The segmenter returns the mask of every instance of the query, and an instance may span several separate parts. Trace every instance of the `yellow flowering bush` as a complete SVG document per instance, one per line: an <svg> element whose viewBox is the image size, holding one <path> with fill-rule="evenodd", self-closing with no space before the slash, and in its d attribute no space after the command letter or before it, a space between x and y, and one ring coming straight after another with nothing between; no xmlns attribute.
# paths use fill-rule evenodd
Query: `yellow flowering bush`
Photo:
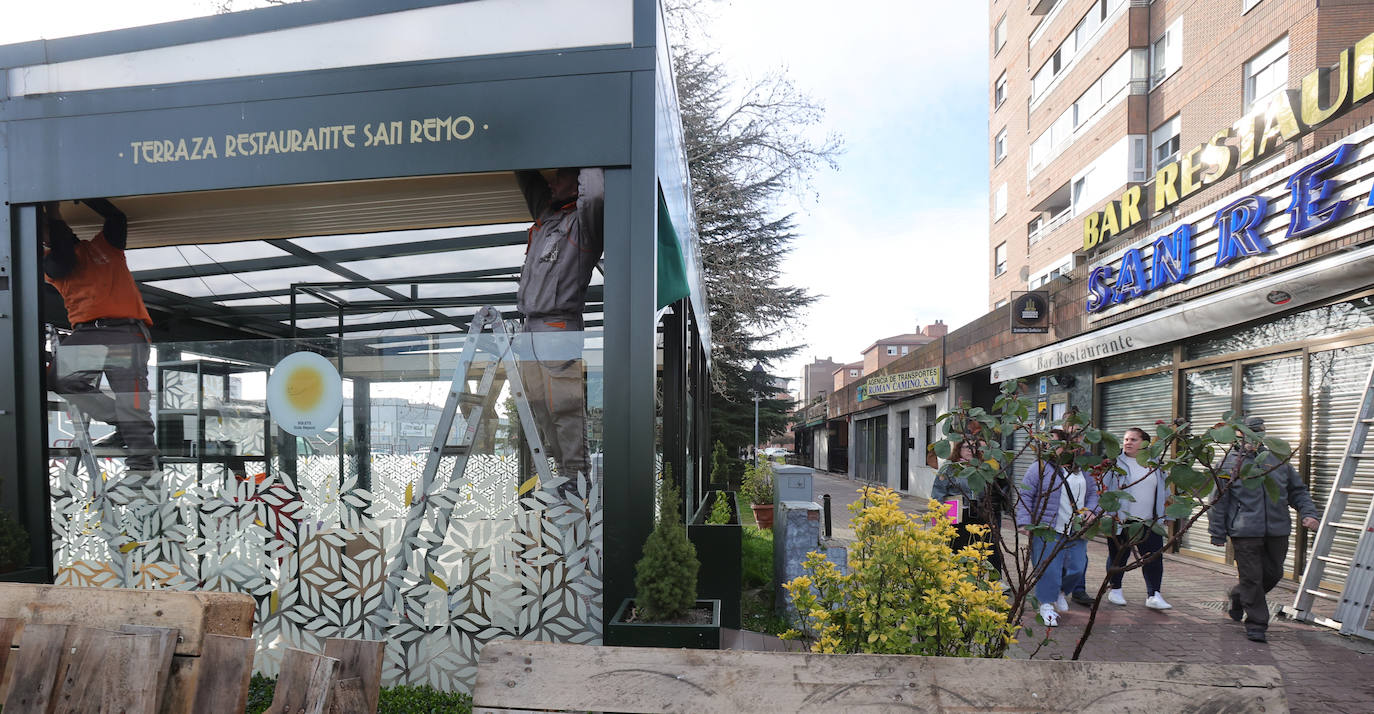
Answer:
<svg viewBox="0 0 1374 714"><path fill-rule="evenodd" d="M799 619L799 629L789 631L784 637L809 641L813 653L866 653L974 657L1001 657L1013 640L1016 625L1008 621L1009 606L988 564L990 545L978 541L955 552L950 544L956 532L939 503L932 500L927 516L915 517L898 508L899 495L888 488L862 488L860 500L850 506L857 540L849 549L849 574L844 574L820 553L809 553L803 565L806 574L784 584Z"/></svg>

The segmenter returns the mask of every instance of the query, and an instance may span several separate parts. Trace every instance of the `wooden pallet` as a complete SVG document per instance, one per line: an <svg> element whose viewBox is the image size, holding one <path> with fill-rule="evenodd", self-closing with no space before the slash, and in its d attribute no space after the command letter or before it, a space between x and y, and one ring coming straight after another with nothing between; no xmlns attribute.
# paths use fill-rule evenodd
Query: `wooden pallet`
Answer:
<svg viewBox="0 0 1374 714"><path fill-rule="evenodd" d="M246 594L131 589L79 588L21 584L0 584L0 696L5 714L97 714L101 712L127 712L131 714L241 714L245 710L255 651L252 629L255 600ZM376 714L385 647L381 641L329 639L323 655L287 649L270 713Z"/></svg>
<svg viewBox="0 0 1374 714"><path fill-rule="evenodd" d="M158 713L193 712L241 714L245 706L254 650L252 631L254 601L249 595L224 593L84 588L0 583L0 651L4 657L4 678L0 685L5 712L93 712L116 711Z"/></svg>
<svg viewBox="0 0 1374 714"><path fill-rule="evenodd" d="M967 711L1028 712L1144 712L1150 714L1181 711L1287 712L1286 699L1279 672L1272 666L1213 665L968 659L888 655L847 655L588 646L505 640L487 643L480 654L473 714L547 711L682 712L823 712L878 711L936 712Z"/></svg>

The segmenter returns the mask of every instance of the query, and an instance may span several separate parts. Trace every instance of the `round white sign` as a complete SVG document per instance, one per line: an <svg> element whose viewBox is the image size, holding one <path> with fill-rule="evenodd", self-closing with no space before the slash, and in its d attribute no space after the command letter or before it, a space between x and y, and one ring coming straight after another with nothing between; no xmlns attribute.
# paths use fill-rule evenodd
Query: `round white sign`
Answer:
<svg viewBox="0 0 1374 714"><path fill-rule="evenodd" d="M313 352L296 352L282 359L273 369L267 383L267 402L269 413L282 429L294 435L306 437L318 435L337 421L343 400L342 381L333 363L321 355Z"/></svg>

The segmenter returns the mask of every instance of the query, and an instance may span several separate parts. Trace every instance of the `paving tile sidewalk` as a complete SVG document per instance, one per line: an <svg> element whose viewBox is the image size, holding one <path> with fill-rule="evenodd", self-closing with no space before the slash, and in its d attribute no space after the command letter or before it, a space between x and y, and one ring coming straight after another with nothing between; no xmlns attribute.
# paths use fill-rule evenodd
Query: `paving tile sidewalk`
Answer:
<svg viewBox="0 0 1374 714"><path fill-rule="evenodd" d="M1278 617L1271 620L1267 645L1247 641L1243 626L1230 620L1223 610L1227 590L1236 579L1231 567L1178 556L1166 556L1163 593L1174 609L1162 612L1145 609L1143 577L1137 572L1126 573L1123 588L1129 605L1121 607L1103 601L1081 659L1091 661L1122 661L1274 665L1281 671L1290 708L1293 712L1374 712L1374 641L1344 637L1328 629ZM845 507L856 500L861 483L818 471L813 484L818 503L826 492L831 495L835 537L841 540L854 539ZM1089 608L1071 605L1071 611L1060 618L1060 626L1052 629L1051 642L1035 650L1036 659L1069 659L1088 621ZM1089 590L1095 592L1106 560L1106 546L1100 540L1089 545ZM1285 580L1270 595L1270 607L1291 604L1296 585ZM1038 639L1024 638L1013 650L1012 657L1026 657L1037 648ZM900 507L913 514L925 512L925 500L904 496ZM1043 634L1039 625L1033 625L1037 634Z"/></svg>

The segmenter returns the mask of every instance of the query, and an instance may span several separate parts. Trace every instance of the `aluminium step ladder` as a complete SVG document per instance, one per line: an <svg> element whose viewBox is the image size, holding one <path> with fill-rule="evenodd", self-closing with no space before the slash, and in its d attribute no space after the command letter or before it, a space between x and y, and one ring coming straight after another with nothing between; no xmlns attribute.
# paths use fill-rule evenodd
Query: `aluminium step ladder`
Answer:
<svg viewBox="0 0 1374 714"><path fill-rule="evenodd" d="M1293 606L1285 611L1291 617L1338 629L1341 633L1374 639L1374 631L1366 627L1374 597L1374 488L1361 488L1353 485L1357 470L1363 460L1374 459L1374 453L1365 452L1370 428L1374 423L1374 363L1371 368L1345 453L1343 457L1305 570ZM1348 568L1343 590L1337 594L1319 587L1328 565ZM1356 533L1357 543L1353 557L1349 559L1333 555L1333 546L1337 533ZM1334 618L1316 617L1311 608L1317 598L1334 601L1336 605ZM1362 515L1349 507L1350 496L1371 496L1370 505Z"/></svg>
<svg viewBox="0 0 1374 714"><path fill-rule="evenodd" d="M96 459L95 448L89 432L90 418L71 402L66 402L66 413L73 427L74 439L78 453L74 457L68 456L66 471L69 481L76 483L80 468L85 466L91 485L90 506L99 516L102 536L106 541L110 558L110 565L120 587L129 587L133 580L131 556L128 544L134 542L114 525L120 520L114 503L110 500L104 474ZM112 455L118 454L119 450L111 449Z"/></svg>
<svg viewBox="0 0 1374 714"><path fill-rule="evenodd" d="M418 488L407 488L408 510L400 541L402 555L396 558L388 579L389 596L377 613L384 620L398 615L413 622L423 621L424 613L412 607L408 595L436 580L438 554L447 534L455 504L445 493L462 479L485 414L493 409L500 389L493 389L499 370L504 370L537 475L519 485L515 497L523 496L541 483L550 488L554 479L528 399L513 347L515 340L498 309L485 305L472 319L435 432ZM468 375L479 349L491 354L473 392L469 390ZM442 456L456 456L445 487L436 489L435 484ZM405 554L409 551L423 559L424 577L412 582L406 577L413 557ZM456 445L447 443L456 421L461 421ZM431 528L423 534L421 529L428 522Z"/></svg>

